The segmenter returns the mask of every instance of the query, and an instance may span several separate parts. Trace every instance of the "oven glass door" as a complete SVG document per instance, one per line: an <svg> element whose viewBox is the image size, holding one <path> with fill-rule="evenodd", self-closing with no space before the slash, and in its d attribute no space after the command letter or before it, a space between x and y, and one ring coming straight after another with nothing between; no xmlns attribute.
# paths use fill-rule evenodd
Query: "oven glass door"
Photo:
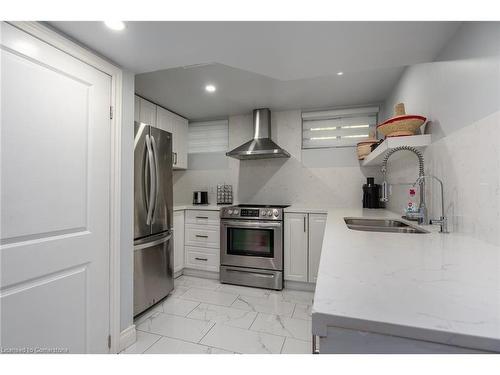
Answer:
<svg viewBox="0 0 500 375"><path fill-rule="evenodd" d="M283 270L283 239L282 222L274 221L240 220L223 219L221 222L221 264L230 266L260 268L274 270Z"/></svg>
<svg viewBox="0 0 500 375"><path fill-rule="evenodd" d="M249 228L227 227L227 254L234 255L253 256L273 258L274 256L274 229Z"/></svg>

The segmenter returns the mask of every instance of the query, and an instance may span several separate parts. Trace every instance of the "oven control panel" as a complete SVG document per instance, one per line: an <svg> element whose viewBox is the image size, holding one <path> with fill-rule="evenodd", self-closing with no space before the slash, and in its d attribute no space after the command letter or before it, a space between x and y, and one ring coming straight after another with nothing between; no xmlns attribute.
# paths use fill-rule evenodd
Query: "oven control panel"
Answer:
<svg viewBox="0 0 500 375"><path fill-rule="evenodd" d="M221 211L221 218L242 219L265 220L283 220L283 212L282 208L263 207L249 208L241 208L237 206L232 207L224 208Z"/></svg>
<svg viewBox="0 0 500 375"><path fill-rule="evenodd" d="M243 217L253 217L258 218L260 214L259 209L241 209L241 213L240 216Z"/></svg>

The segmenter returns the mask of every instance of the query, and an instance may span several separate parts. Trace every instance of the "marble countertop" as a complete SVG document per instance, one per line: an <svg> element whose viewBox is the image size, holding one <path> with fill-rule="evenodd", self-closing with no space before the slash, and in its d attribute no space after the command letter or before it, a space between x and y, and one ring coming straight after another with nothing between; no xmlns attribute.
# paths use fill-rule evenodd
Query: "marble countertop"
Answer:
<svg viewBox="0 0 500 375"><path fill-rule="evenodd" d="M189 210L203 210L216 211L220 211L221 207L226 207L223 205L210 205L212 204L206 205L192 205L187 204L189 205L174 205L174 211Z"/></svg>
<svg viewBox="0 0 500 375"><path fill-rule="evenodd" d="M297 204L293 204L283 210L285 211L283 212L296 213L312 213L327 214L328 212L328 208L320 207L309 206Z"/></svg>
<svg viewBox="0 0 500 375"><path fill-rule="evenodd" d="M187 210L206 210L219 211L223 207L227 207L232 206L237 204L229 205L215 205L211 204L207 205L196 205L188 204L186 205L174 205L174 211ZM324 213L324 214L328 213L328 209L320 207L315 207L299 205L292 205L284 209L285 212L308 213Z"/></svg>
<svg viewBox="0 0 500 375"><path fill-rule="evenodd" d="M329 209L312 311L312 326L314 335L326 336L327 326L332 326L417 339L483 350L500 352L500 248L458 233L440 234L433 225L424 228L433 232L426 234L407 234L355 231L346 227L343 217L400 217L396 214L385 210L341 209Z"/></svg>

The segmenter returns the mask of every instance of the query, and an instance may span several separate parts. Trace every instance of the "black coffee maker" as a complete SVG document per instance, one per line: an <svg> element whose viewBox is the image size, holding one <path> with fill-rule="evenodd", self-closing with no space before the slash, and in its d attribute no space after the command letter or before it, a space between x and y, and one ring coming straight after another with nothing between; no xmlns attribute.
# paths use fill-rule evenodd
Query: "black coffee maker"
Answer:
<svg viewBox="0 0 500 375"><path fill-rule="evenodd" d="M363 208L384 208L383 204L380 200L380 185L374 183L374 177L368 177L366 184L364 184L362 188L363 190Z"/></svg>

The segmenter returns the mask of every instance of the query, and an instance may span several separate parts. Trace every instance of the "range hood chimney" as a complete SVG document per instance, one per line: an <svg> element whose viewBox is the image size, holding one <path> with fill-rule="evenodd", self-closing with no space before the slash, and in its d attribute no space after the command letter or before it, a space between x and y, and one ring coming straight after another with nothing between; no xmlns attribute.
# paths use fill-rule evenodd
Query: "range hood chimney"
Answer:
<svg viewBox="0 0 500 375"><path fill-rule="evenodd" d="M289 158L290 154L271 140L271 111L267 108L253 110L253 115L254 137L253 139L225 154L228 156L242 160L274 158Z"/></svg>

